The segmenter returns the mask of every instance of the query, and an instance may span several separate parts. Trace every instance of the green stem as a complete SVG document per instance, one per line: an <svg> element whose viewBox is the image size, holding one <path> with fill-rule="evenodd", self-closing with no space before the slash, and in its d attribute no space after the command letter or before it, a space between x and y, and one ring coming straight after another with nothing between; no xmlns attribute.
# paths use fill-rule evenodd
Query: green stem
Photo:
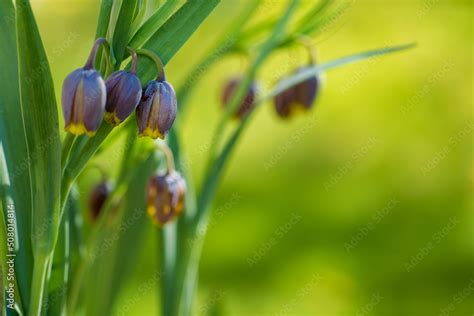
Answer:
<svg viewBox="0 0 474 316"><path fill-rule="evenodd" d="M75 134L67 133L63 141L62 147L61 158L61 166L64 167L67 160L69 156L70 151L73 143L76 138Z"/></svg>
<svg viewBox="0 0 474 316"><path fill-rule="evenodd" d="M137 55L135 51L130 47L127 47L127 51L130 53L132 61L131 60L131 65L130 72L134 74L136 74L137 70L137 63L138 63L137 59Z"/></svg>
<svg viewBox="0 0 474 316"><path fill-rule="evenodd" d="M166 159L167 169L168 174L173 172L174 170L175 172L175 165L172 151L170 149L166 143L162 142L155 142L157 149L161 151L164 155Z"/></svg>
<svg viewBox="0 0 474 316"><path fill-rule="evenodd" d="M31 290L31 298L29 310L29 315L36 316L36 315L41 316L42 307L44 292L44 286L48 269L50 256L48 255L39 255L35 257L34 261L33 276Z"/></svg>
<svg viewBox="0 0 474 316"><path fill-rule="evenodd" d="M84 69L90 69L94 68L94 66L99 48L103 45L105 46L106 50L109 54L110 57L110 46L106 39L104 38L98 38L94 43L93 48L92 48L88 59L84 67Z"/></svg>
<svg viewBox="0 0 474 316"><path fill-rule="evenodd" d="M164 65L161 59L153 51L146 49L138 49L137 51L136 49L136 54L145 56L152 60L156 65L158 69L158 73L157 78L158 81L164 81L166 80L165 76Z"/></svg>
<svg viewBox="0 0 474 316"><path fill-rule="evenodd" d="M73 185L73 181L68 175L64 174L63 173L63 178L61 183L61 187L60 206L60 219L63 216L67 200L71 189Z"/></svg>

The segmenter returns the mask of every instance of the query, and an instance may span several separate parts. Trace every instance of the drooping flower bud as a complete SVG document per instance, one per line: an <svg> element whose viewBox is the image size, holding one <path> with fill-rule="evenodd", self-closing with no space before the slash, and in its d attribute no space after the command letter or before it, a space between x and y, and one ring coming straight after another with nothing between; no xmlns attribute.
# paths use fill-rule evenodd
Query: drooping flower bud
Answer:
<svg viewBox="0 0 474 316"><path fill-rule="evenodd" d="M172 171L165 174L158 174L150 178L148 184L146 202L148 215L149 215L154 223L161 226L173 220L173 219L181 214L184 208L184 201L186 190L186 185L185 181L179 173L175 171Z"/></svg>
<svg viewBox="0 0 474 316"><path fill-rule="evenodd" d="M92 220L96 220L100 213L103 207L106 200L111 192L111 188L108 182L104 181L100 181L94 188L91 192L89 199L89 208Z"/></svg>
<svg viewBox="0 0 474 316"><path fill-rule="evenodd" d="M246 95L234 114L234 118L243 118L252 111L255 105L255 101L257 92L257 88L255 83L252 83L248 90ZM228 81L223 90L222 99L222 103L224 107L228 106L228 105L234 94L237 90L239 85L241 82L241 78L235 78Z"/></svg>
<svg viewBox="0 0 474 316"><path fill-rule="evenodd" d="M300 110L306 111L312 108L320 86L320 79L318 76L314 76L282 92L275 97L274 102L275 108L277 113L280 117L285 118L290 117L294 113ZM298 70L295 72L297 73L304 71L306 69L302 68Z"/></svg>
<svg viewBox="0 0 474 316"><path fill-rule="evenodd" d="M101 123L104 115L106 99L106 89L104 81L99 72L94 69L93 66L99 46L105 42L105 39L100 38L95 43L88 60L85 66L74 71L68 75L63 84L62 97L62 105L66 131L78 135L86 133L90 136L94 135Z"/></svg>
<svg viewBox="0 0 474 316"><path fill-rule="evenodd" d="M107 93L105 120L112 125L118 125L128 117L136 108L140 100L142 93L141 83L136 74L137 60L136 54L130 49L132 56L132 64L130 72L121 70L113 73L109 77L105 82Z"/></svg>
<svg viewBox="0 0 474 316"><path fill-rule="evenodd" d="M175 92L171 84L164 80L152 80L144 88L141 100L137 108L137 119L139 134L141 136L148 136L155 139L159 138L163 139L171 128L177 113L177 101Z"/></svg>

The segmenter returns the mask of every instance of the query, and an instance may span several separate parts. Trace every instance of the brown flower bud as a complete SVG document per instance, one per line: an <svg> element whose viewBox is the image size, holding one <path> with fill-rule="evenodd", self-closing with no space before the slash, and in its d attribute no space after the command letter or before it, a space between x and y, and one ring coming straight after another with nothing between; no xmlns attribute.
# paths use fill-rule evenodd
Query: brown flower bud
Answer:
<svg viewBox="0 0 474 316"><path fill-rule="evenodd" d="M255 106L256 95L257 93L257 88L255 83L252 83L248 90L246 95L234 114L234 118L243 118L251 112ZM222 103L225 108L232 98L232 97L237 90L239 85L241 82L241 78L235 78L230 80L225 86L223 90L222 99Z"/></svg>
<svg viewBox="0 0 474 316"><path fill-rule="evenodd" d="M89 198L89 207L90 213L92 220L96 220L98 217L103 207L106 200L111 192L111 188L108 182L102 181L94 187Z"/></svg>
<svg viewBox="0 0 474 316"><path fill-rule="evenodd" d="M320 86L320 77L314 76L282 92L275 97L274 102L275 108L277 113L280 117L285 118L289 117L293 114L299 110L307 111L312 108ZM300 69L295 72L298 73L304 70L304 68Z"/></svg>
<svg viewBox="0 0 474 316"><path fill-rule="evenodd" d="M186 185L185 181L179 173L175 171L171 171L170 173L156 175L151 177L148 183L146 202L148 215L149 215L154 223L161 226L171 221L176 217L181 214L184 208L184 201L186 190Z"/></svg>

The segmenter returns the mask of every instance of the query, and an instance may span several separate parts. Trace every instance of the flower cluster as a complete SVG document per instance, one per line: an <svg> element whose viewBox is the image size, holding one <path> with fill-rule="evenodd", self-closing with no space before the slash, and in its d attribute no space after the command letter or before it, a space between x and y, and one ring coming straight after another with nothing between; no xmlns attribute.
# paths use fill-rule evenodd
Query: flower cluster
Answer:
<svg viewBox="0 0 474 316"><path fill-rule="evenodd" d="M175 119L177 111L177 104L176 95L172 85L165 80L163 65L157 56L149 51L142 50L137 52L154 59L160 68L158 78L149 82L143 89L140 80L137 75L137 53L129 48L132 59L130 70L119 70L113 73L104 81L101 75L94 67L97 53L100 46L107 43L105 39L99 38L94 45L85 66L74 71L68 75L63 84L62 101L65 128L68 132L78 135L85 134L93 136L104 120L115 127L136 111L137 123L140 136L148 136L154 138L164 138L170 129Z"/></svg>

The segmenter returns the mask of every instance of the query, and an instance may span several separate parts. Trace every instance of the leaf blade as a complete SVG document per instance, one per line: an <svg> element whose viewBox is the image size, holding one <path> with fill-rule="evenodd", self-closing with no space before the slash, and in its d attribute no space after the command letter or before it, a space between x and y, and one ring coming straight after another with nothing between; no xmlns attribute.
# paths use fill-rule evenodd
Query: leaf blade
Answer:
<svg viewBox="0 0 474 316"><path fill-rule="evenodd" d="M40 314L42 308L46 277L50 258L58 235L59 221L59 206L61 169L60 144L57 110L52 78L47 58L29 1L25 0L16 0L16 20L18 59L18 72L20 91L20 100L27 143L27 149L30 156L30 167L31 187L32 231L31 236L34 260L29 307L28 314Z"/></svg>
<svg viewBox="0 0 474 316"><path fill-rule="evenodd" d="M174 11L180 7L180 3L177 1L167 1L139 28L131 38L130 42L130 46L136 48L141 47L166 21Z"/></svg>
<svg viewBox="0 0 474 316"><path fill-rule="evenodd" d="M169 61L184 44L195 31L220 2L220 0L190 0L175 13L167 21L142 47L149 49L157 53L165 66ZM157 71L149 61L144 61L139 64L138 72L144 82L151 80Z"/></svg>
<svg viewBox="0 0 474 316"><path fill-rule="evenodd" d="M128 43L129 35L135 12L138 4L138 0L127 0L122 2L117 21L115 28L113 32L112 42L113 54L116 60L115 67L119 67L125 54L127 45Z"/></svg>
<svg viewBox="0 0 474 316"><path fill-rule="evenodd" d="M17 10L17 34L21 108L22 108L29 154L35 158L31 160L31 186L34 193L32 201L33 214L34 238L36 250L48 252L52 249L55 233L57 236L57 226L55 230L52 223L58 225L60 181L60 167L61 163L60 150L59 125L53 82L46 55L29 2L25 0L16 0L17 8L21 6L22 10ZM36 225L45 225L44 230L40 227ZM53 238L49 237L49 233L53 233ZM35 75L29 75L33 71Z"/></svg>
<svg viewBox="0 0 474 316"><path fill-rule="evenodd" d="M0 0L0 10L4 15L0 22L0 41L2 45L0 49L0 58L5 61L0 72L0 125L0 142L4 152L6 166L5 171L9 184L1 194L1 200L7 210L7 201L13 205L15 210L17 238L16 257L16 277L24 307L29 300L29 288L32 272L32 264L29 259L32 255L32 249L30 237L31 221L31 204L30 157L28 152L22 111L20 105L20 100L18 78L16 34L15 27L15 12L12 0Z"/></svg>

